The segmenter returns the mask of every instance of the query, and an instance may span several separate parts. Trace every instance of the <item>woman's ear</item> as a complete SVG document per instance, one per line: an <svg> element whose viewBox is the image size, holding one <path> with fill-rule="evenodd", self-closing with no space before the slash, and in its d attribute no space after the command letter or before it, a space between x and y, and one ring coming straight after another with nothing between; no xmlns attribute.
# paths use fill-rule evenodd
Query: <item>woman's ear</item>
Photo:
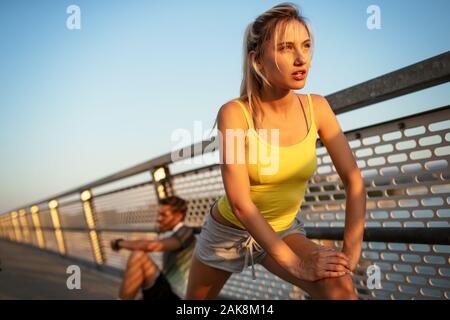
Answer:
<svg viewBox="0 0 450 320"><path fill-rule="evenodd" d="M259 59L257 58L256 54L257 53L253 50L249 52L248 56L250 64L253 65L253 61L255 61L255 63L259 71L262 71L262 65Z"/></svg>

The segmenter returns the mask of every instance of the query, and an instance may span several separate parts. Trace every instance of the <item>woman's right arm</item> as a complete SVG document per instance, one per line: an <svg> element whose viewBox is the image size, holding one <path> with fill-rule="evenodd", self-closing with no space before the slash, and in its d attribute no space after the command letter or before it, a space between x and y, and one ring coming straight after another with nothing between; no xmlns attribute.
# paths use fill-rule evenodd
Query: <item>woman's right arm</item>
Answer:
<svg viewBox="0 0 450 320"><path fill-rule="evenodd" d="M218 114L218 129L221 135L220 143L221 159L221 173L226 194L232 210L236 217L264 250L289 272L300 279L312 281L327 277L338 277L346 273L348 261L345 255L339 252L323 247L315 253L309 259L301 260L293 251L278 235L264 218L250 198L250 184L248 172L245 160L245 140L238 141L244 139L247 128L245 117L239 105L235 102L229 102L221 107Z"/></svg>

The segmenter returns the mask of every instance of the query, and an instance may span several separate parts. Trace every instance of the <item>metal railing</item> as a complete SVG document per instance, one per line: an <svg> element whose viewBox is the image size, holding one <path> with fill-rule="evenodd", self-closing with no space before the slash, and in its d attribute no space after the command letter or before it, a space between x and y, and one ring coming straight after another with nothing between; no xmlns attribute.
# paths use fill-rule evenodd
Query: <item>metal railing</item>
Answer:
<svg viewBox="0 0 450 320"><path fill-rule="evenodd" d="M366 225L362 256L354 276L354 282L361 299L450 299L450 195L449 143L450 139L450 107L445 106L434 110L351 131L345 133L364 179L367 193ZM87 262L100 269L111 268L121 270L125 267L128 253L111 251L108 245L110 240L116 238L134 239L139 238L153 239L158 236L156 232L156 211L161 193L172 192L188 200L187 225L201 226L209 206L224 193L219 164L214 164L170 175L173 164L170 153L162 156L85 185L12 210L0 216L0 237L34 246ZM318 140L316 145L317 171L310 181L300 211L309 239L341 248L345 213L345 189L324 146ZM450 77L450 52L440 55L336 93L326 97L337 114L349 111L449 81ZM233 275L222 290L221 296L245 299L303 299L307 297L302 290L277 278L258 265L258 279L253 281L249 272ZM382 289L368 289L366 270L372 264L380 267ZM148 172L148 181L103 192L100 188ZM209 149L210 139L191 146L191 158L218 151ZM163 180L156 179L158 170L163 170ZM160 255L152 254L157 263L161 263Z"/></svg>

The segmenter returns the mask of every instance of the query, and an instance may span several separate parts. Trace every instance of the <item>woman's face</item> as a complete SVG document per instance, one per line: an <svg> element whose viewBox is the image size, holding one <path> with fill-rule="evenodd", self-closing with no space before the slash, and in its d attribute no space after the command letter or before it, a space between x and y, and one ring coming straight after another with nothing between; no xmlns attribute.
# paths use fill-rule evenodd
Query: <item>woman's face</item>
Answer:
<svg viewBox="0 0 450 320"><path fill-rule="evenodd" d="M301 23L297 21L291 21L287 26L284 40L282 35L278 35L275 45L275 36L264 44L264 52L259 62L259 66L261 71L269 82L276 88L287 90L297 90L303 88L309 71L311 58L311 41L306 27Z"/></svg>

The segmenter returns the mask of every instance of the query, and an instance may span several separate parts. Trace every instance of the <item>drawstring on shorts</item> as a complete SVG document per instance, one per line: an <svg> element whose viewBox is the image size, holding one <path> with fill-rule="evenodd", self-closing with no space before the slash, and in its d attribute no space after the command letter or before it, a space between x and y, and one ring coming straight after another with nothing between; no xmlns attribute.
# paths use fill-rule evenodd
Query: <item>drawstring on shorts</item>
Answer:
<svg viewBox="0 0 450 320"><path fill-rule="evenodd" d="M253 252L254 248L257 252L259 252L263 251L263 249L250 234L248 237L237 243L236 247L247 250L246 251L245 256L244 268L248 267L249 257L250 256L252 271L252 276L253 280L256 280L256 274L254 265Z"/></svg>

